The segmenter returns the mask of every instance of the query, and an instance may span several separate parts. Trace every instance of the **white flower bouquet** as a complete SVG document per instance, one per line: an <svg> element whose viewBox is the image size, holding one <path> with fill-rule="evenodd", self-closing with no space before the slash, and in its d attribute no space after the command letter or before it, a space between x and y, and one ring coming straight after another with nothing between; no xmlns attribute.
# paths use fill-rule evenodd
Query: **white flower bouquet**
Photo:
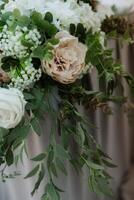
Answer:
<svg viewBox="0 0 134 200"><path fill-rule="evenodd" d="M42 153L31 159L38 164L35 167L25 178L29 178L37 175L37 181L33 190L32 195L36 192L45 176L44 170L48 172L48 183L42 196L41 200L60 200L60 191L63 191L55 185L55 179L58 175L59 170L66 174L65 161L70 162L76 170L81 170L85 165L89 170L89 183L90 189L98 194L105 194L111 196L112 192L108 184L111 177L105 172L106 167L113 166L109 157L102 152L101 147L97 144L92 136L88 133L87 126L91 126L77 109L76 105L81 104L87 109L91 108L96 109L101 107L103 111L108 109L108 101L126 103L126 97L122 96L114 96L114 91L122 83L120 77L124 78L132 89L134 86L134 78L126 72L124 72L122 66L113 59L111 50L106 48L106 42L109 37L115 37L122 41L123 38L129 40L132 32L132 25L122 16L117 16L111 7L106 7L93 0L40 0L36 1L30 0L3 0L0 4L0 90L0 164L2 168L1 178L3 182L17 174L11 175L6 174L6 167L16 164L21 160L23 149L27 149L26 140L31 132L40 136L41 132L40 121L47 113L52 120L50 134L50 143ZM88 72L92 77L92 71L93 67L97 72L100 85L100 91L93 91L84 86L84 79ZM75 142L79 149L74 157L70 149L71 141ZM58 131L61 139L57 141L57 133ZM105 88L101 88L102 82ZM99 186L102 182L104 187Z"/></svg>

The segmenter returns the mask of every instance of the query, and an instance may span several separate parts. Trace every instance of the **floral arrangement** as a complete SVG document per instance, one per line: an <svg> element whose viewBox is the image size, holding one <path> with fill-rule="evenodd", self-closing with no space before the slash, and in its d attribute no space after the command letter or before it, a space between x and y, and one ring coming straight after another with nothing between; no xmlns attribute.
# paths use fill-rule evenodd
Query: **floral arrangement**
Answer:
<svg viewBox="0 0 134 200"><path fill-rule="evenodd" d="M118 16L114 9L103 6L99 3L93 0L40 0L36 1L28 0L9 0L0 2L0 58L1 62L0 73L0 164L2 168L1 173L1 180L5 181L18 175L17 173L8 175L5 171L8 166L21 162L22 154L27 151L27 140L30 134L34 134L41 135L40 120L45 120L46 115L51 119L50 142L43 153L33 156L32 161L36 163L34 169L24 178L29 178L33 176L37 176L37 181L31 194L33 195L39 187L45 176L45 170L49 177L43 196L42 194L41 200L59 200L61 190L55 183L55 178L60 170L66 175L65 161L69 161L79 173L85 165L89 171L89 186L92 191L101 194L112 196L112 191L109 186L109 182L111 178L106 171L107 167L113 167L111 160L102 150L87 130L87 126L93 128L93 125L84 118L77 108L78 105L82 105L87 109L91 109L95 110L101 107L103 111L109 111L108 102L122 103L123 104L127 102L127 98L123 96L119 96L115 95L116 88L121 88L122 82L122 78L126 80L132 90L134 86L134 78L124 71L120 63L116 62L113 58L111 49L107 48L106 42L109 37L117 37L121 42L123 38L129 42L134 27L122 16ZM91 91L83 84L88 72L92 77L92 70L96 70L100 87L99 91ZM71 152L71 141L73 141L77 147L75 155ZM60 136L60 140L56 139Z"/></svg>

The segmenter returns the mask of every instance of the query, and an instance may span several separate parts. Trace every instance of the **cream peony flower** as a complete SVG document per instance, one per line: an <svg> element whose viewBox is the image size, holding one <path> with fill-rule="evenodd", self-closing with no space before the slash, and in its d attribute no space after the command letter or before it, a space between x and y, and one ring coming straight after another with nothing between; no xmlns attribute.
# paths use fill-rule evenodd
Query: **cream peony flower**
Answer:
<svg viewBox="0 0 134 200"><path fill-rule="evenodd" d="M0 127L2 128L9 129L14 128L19 124L21 120L24 115L26 102L24 99L23 95L19 90L15 89L10 89L0 88Z"/></svg>
<svg viewBox="0 0 134 200"><path fill-rule="evenodd" d="M55 37L58 39L59 39L59 43L54 49L54 56L52 60L48 62L48 61L43 60L42 63L42 65L43 71L49 75L55 80L61 83L65 84L69 84L75 82L80 76L83 72L85 68L85 59L87 48L84 44L80 43L77 38L71 35L67 32L66 31L62 31L58 33L57 33Z"/></svg>

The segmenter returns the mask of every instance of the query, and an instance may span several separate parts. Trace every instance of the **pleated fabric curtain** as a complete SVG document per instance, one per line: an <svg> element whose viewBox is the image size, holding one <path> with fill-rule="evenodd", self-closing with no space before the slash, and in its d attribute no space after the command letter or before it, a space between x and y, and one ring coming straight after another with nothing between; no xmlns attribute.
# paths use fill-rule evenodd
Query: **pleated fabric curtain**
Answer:
<svg viewBox="0 0 134 200"><path fill-rule="evenodd" d="M104 151L112 157L113 161L118 167L114 169L110 169L109 172L113 177L112 186L114 191L116 195L115 199L119 199L118 193L121 192L120 198L123 200L133 200L134 198L125 198L129 194L128 189L131 181L127 178L127 182L122 182L125 173L131 169L131 165L134 158L133 147L134 135L133 137L134 129L134 124L131 117L128 117L127 113L124 113L124 109L117 105L112 104L110 105L113 109L113 115L108 115L99 111L95 113L86 110L82 107L79 107L80 112L87 117L89 121L95 124L98 128L94 130L89 130L100 144L102 145ZM41 195L47 181L47 176L43 183L42 182L41 188L34 197L31 197L30 193L32 190L34 185L35 179L22 180L22 178L32 169L33 165L25 156L23 165L18 166L17 171L21 171L22 176L4 183L0 183L0 200L40 200ZM66 192L62 194L62 200L111 200L107 197L101 198L96 196L96 194L89 192L88 185L88 173L86 169L84 169L83 173L78 176L71 166L67 162L66 164L68 173L67 177L60 173L58 180L56 180L59 186ZM49 132L51 124L47 116L45 116L41 123L43 131L43 134L41 138L38 138L35 134L31 134L28 144L28 149L31 156L40 153L44 150L48 143L49 139ZM124 65L129 72L134 74L134 45L125 45L121 49L118 43L114 41L110 41L109 46L114 49L114 57L119 58ZM98 83L96 73L94 69L92 72L92 76L89 75L85 81L88 86L91 90L98 90ZM17 169L15 168L10 168L8 171L8 174ZM130 95L126 83L126 84L126 89L125 91L126 95ZM133 174L133 179L131 175L131 177L134 181L134 172L130 173Z"/></svg>

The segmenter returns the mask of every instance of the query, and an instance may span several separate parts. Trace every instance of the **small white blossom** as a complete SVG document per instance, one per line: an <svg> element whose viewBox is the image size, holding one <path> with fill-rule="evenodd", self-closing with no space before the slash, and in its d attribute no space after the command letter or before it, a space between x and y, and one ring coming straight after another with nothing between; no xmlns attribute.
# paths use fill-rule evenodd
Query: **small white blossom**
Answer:
<svg viewBox="0 0 134 200"><path fill-rule="evenodd" d="M25 34L25 39L29 42L33 43L33 45L30 49L31 50L35 49L40 43L40 37L41 37L37 29L34 29L29 31L26 27L22 28L18 26L16 28L14 32L9 31L7 26L6 24L3 28L2 32L0 34L0 49L2 53L3 56L11 56L17 58L22 58L28 56L29 53L29 48L23 45L22 43L22 39L24 36Z"/></svg>
<svg viewBox="0 0 134 200"><path fill-rule="evenodd" d="M19 9L22 14L25 15L30 15L28 14L32 13L30 12L35 10L41 13L44 13L45 11L45 1L47 0L9 0L9 2L5 4L5 7L3 12L13 11L13 10L17 8L18 9Z"/></svg>
<svg viewBox="0 0 134 200"><path fill-rule="evenodd" d="M40 67L39 69L35 69L32 64L30 59L28 60L24 63L24 64L23 68L20 73L16 75L16 73L12 72L11 75L11 82L9 86L11 88L13 87L23 91L25 89L27 89L31 87L31 85L32 85L41 78L41 74L42 74Z"/></svg>

